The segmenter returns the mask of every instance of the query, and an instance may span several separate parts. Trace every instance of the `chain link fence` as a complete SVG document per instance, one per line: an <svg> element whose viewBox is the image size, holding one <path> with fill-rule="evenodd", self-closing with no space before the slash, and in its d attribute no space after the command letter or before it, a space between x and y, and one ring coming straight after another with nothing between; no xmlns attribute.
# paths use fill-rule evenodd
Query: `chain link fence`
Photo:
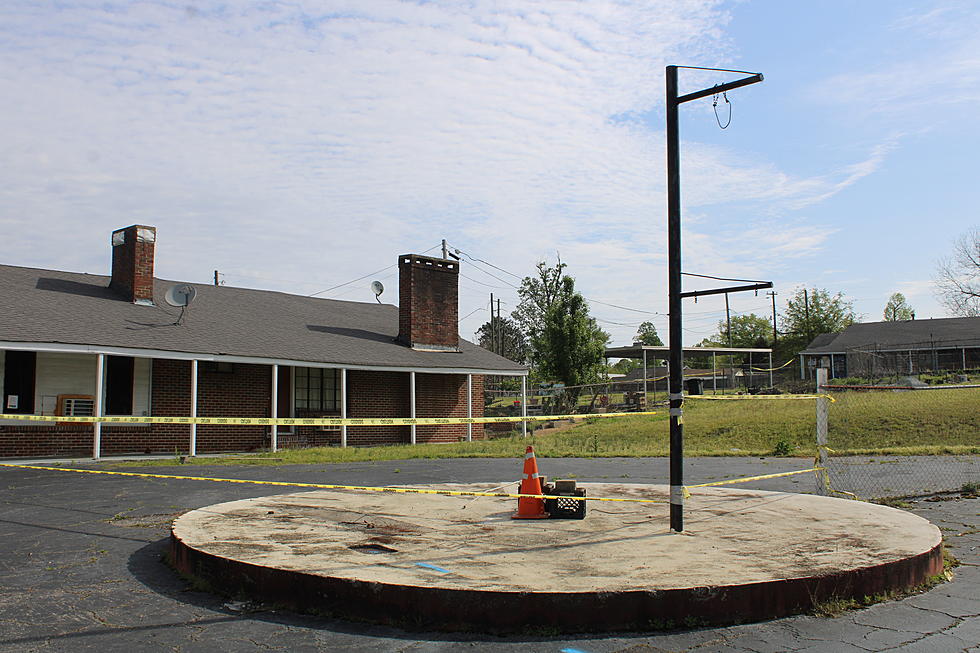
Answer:
<svg viewBox="0 0 980 653"><path fill-rule="evenodd" d="M827 475L832 493L868 500L980 489L980 383L950 386L838 384L822 385L819 392L833 397L827 411ZM700 439L704 447L740 432L744 437L731 440L732 452L749 445L741 443L768 433L775 444L768 455L799 455L817 451L817 401L775 402L743 393L739 402L709 402L712 412L690 408L686 442ZM543 385L526 387L527 415L536 416L663 411L667 401L665 379L659 379L657 388L649 378L645 394L642 379L629 381L611 379L602 383L579 386ZM494 377L485 383L486 416L520 416L523 410L520 378ZM521 429L520 424L488 424L487 428L501 435ZM542 427L562 426L560 421L529 424L529 432ZM808 388L794 387L793 392L813 395L815 388L811 381ZM660 424L661 435L666 438L666 425ZM710 389L705 390L706 399L714 396ZM638 429L653 429L638 423ZM603 448L600 440L594 449Z"/></svg>
<svg viewBox="0 0 980 653"><path fill-rule="evenodd" d="M957 491L980 486L980 456L966 453L980 445L980 385L920 388L904 386L887 387L827 385L820 389L835 398L829 409L828 440L831 455L827 463L831 489L838 493L850 494L862 499L876 499ZM878 454L874 452L898 449L902 454Z"/></svg>

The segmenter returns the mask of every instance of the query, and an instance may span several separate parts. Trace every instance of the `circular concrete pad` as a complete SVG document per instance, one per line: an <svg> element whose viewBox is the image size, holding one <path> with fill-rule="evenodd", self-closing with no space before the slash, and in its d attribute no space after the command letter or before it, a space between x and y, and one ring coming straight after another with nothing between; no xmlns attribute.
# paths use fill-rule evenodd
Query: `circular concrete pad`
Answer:
<svg viewBox="0 0 980 653"><path fill-rule="evenodd" d="M216 590L305 611L320 612L414 627L507 631L521 629L599 630L664 628L771 618L804 611L827 599L871 596L912 587L943 571L939 529L917 515L877 505L808 495L719 488L697 489L686 503L684 534L669 531L666 485L584 484L590 497L645 497L662 503L589 502L585 520L511 520L517 500L409 494L321 491L261 497L215 505L184 514L173 525L171 557L176 569L210 583ZM491 485L443 485L430 488L487 490Z"/></svg>

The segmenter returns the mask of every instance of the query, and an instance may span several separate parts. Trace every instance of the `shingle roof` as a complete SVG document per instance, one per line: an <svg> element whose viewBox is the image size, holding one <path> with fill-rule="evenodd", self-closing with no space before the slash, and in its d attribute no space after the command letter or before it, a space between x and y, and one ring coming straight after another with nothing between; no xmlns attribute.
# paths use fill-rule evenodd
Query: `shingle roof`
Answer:
<svg viewBox="0 0 980 653"><path fill-rule="evenodd" d="M887 349L927 349L947 347L980 347L980 317L962 317L889 322L857 323L853 324L839 334L821 334L801 353L806 354L831 353L843 353L849 350L865 348ZM828 340L824 336L835 336Z"/></svg>
<svg viewBox="0 0 980 653"><path fill-rule="evenodd" d="M270 291L191 283L198 295L177 325L181 310L162 301L166 290L178 282L155 279L154 287L155 307L130 304L108 289L109 277L103 276L0 265L0 341L90 347L94 352L102 348L140 349L215 357L226 356L354 366L523 373L526 368L460 338L459 352L427 352L414 350L394 341L398 331L398 310L397 306L313 298Z"/></svg>
<svg viewBox="0 0 980 653"><path fill-rule="evenodd" d="M807 351L825 350L838 337L839 333L823 333L818 335L817 335L809 345Z"/></svg>

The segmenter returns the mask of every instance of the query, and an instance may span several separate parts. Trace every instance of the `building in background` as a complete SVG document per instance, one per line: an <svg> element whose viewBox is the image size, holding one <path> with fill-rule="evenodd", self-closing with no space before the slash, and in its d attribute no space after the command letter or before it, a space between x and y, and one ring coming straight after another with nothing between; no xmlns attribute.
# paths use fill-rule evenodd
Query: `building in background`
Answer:
<svg viewBox="0 0 980 653"><path fill-rule="evenodd" d="M489 374L526 375L527 369L458 337L458 261L412 255L399 256L399 306L313 298L277 292L159 280L153 276L156 229L136 224L112 233L112 275L104 276L0 265L0 379L2 383L2 414L29 415L208 416L239 417L479 417L483 415L483 378ZM251 425L93 424L38 422L0 419L0 457L67 456L248 451L272 446L272 427ZM483 437L482 424L429 426L277 427L277 446L370 445L416 442L447 442ZM162 300L169 290L192 287L195 297L187 307L175 307Z"/></svg>
<svg viewBox="0 0 980 653"><path fill-rule="evenodd" d="M902 321L889 321L853 324L840 333L819 334L800 355L801 375L812 375L812 370L819 366L830 368L830 378L856 377L871 378L886 376L904 376L943 371L980 369L980 316Z"/></svg>

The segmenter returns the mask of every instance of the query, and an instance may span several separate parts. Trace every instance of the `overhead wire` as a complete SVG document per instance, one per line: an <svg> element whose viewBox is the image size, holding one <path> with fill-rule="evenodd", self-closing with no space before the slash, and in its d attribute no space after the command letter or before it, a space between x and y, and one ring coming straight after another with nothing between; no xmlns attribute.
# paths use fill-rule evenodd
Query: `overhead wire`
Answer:
<svg viewBox="0 0 980 653"><path fill-rule="evenodd" d="M457 247L453 246L454 252L461 254L473 262L480 262L516 278L521 279L525 278L493 264L485 260L474 256ZM651 315L661 316L665 316L666 314L654 311L645 310L622 306L583 296L589 302L624 310ZM513 288L517 289L520 288L486 271L481 269L481 271ZM482 283L471 278L470 280Z"/></svg>
<svg viewBox="0 0 980 653"><path fill-rule="evenodd" d="M392 264L381 269L364 275L357 278L308 295L310 298L342 287L381 273L397 266L397 264ZM422 255L440 247L441 247L441 243L421 252Z"/></svg>

